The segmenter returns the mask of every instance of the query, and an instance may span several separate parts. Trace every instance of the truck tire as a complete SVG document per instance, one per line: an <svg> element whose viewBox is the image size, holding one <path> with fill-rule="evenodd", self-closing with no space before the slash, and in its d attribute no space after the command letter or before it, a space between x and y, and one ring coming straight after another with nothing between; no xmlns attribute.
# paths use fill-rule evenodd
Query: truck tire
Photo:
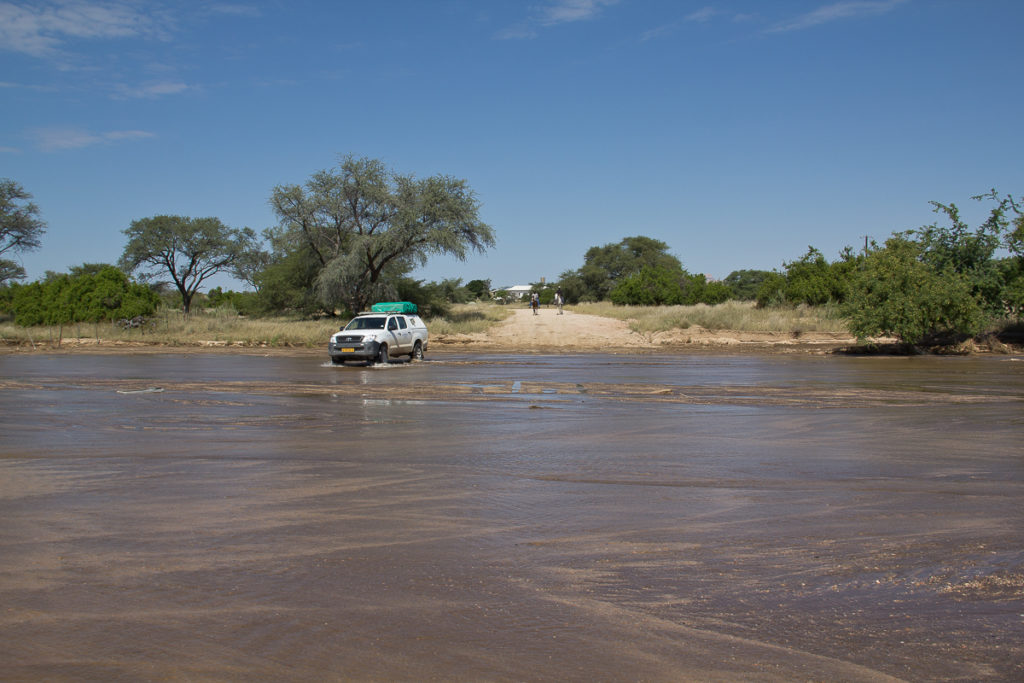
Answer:
<svg viewBox="0 0 1024 683"><path fill-rule="evenodd" d="M389 363L388 347L387 344L382 343L380 345L376 362L380 364L385 364Z"/></svg>
<svg viewBox="0 0 1024 683"><path fill-rule="evenodd" d="M417 340L414 344L413 350L410 354L410 360L423 360L424 355L421 342Z"/></svg>

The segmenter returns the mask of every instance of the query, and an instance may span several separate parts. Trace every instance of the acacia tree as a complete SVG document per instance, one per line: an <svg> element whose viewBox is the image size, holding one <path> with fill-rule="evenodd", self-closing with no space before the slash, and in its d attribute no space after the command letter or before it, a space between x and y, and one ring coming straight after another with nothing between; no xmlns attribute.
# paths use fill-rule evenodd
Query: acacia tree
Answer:
<svg viewBox="0 0 1024 683"><path fill-rule="evenodd" d="M199 218L161 215L134 221L124 232L128 241L119 263L127 273L138 272L139 277L148 280L168 275L180 294L184 313L189 315L192 299L204 281L219 272L230 272L243 255L254 248L256 237L252 229L230 229L217 218Z"/></svg>
<svg viewBox="0 0 1024 683"><path fill-rule="evenodd" d="M25 278L25 270L13 260L2 257L7 253L17 254L27 251L38 249L41 243L40 239L46 229L46 224L38 216L39 211L37 206L31 202L32 195L11 179L0 179L0 286L7 280Z"/></svg>
<svg viewBox="0 0 1024 683"><path fill-rule="evenodd" d="M637 274L646 267L668 272L673 278L682 279L686 274L679 259L668 252L669 246L660 240L644 236L624 237L620 242L591 247L584 255L584 264L577 271L563 273L560 283L567 301L588 300L600 301L608 299L612 290L624 279Z"/></svg>
<svg viewBox="0 0 1024 683"><path fill-rule="evenodd" d="M312 253L321 266L315 284L321 301L332 309L339 301L353 311L363 310L372 299L395 296L397 281L416 266L424 264L432 254L449 254L463 261L471 250L481 252L495 243L493 229L478 218L479 203L465 180L439 175L421 179L393 172L379 160L345 156L336 168L315 173L304 185L282 185L274 189L270 202L280 221L280 227Z"/></svg>

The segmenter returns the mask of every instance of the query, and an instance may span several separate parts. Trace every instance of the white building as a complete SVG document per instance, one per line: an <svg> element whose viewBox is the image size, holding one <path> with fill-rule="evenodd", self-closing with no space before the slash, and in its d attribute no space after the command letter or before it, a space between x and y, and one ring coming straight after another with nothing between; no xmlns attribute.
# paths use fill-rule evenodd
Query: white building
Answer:
<svg viewBox="0 0 1024 683"><path fill-rule="evenodd" d="M528 295L533 291L533 287L529 285L517 285L513 286L500 288L508 293L510 297L513 297L517 299L521 299Z"/></svg>

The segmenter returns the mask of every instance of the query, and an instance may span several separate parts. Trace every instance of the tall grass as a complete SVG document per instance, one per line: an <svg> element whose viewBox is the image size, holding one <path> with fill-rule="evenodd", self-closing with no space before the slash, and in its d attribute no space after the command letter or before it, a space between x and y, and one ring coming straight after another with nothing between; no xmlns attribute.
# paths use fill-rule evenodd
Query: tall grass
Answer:
<svg viewBox="0 0 1024 683"><path fill-rule="evenodd" d="M112 323L92 323L24 328L9 322L0 322L0 343L53 346L60 340L90 343L132 342L178 346L233 346L315 348L324 347L330 335L348 322L340 319L258 318L239 317L230 307L194 313L186 319L179 311L164 308L141 328L124 329ZM771 331L798 335L805 332L846 332L846 327L834 306L757 309L753 303L731 301L714 306L705 305L656 307L616 306L606 302L581 304L570 307L574 312L626 320L634 331L646 333L699 326L710 330ZM513 307L482 303L454 305L447 314L427 320L431 335L469 334L483 332L512 314Z"/></svg>
<svg viewBox="0 0 1024 683"><path fill-rule="evenodd" d="M230 309L218 309L194 313L186 318L178 311L163 308L140 328L126 329L112 323L85 323L56 326L21 327L9 322L0 323L0 343L56 345L60 341L123 343L163 344L175 346L214 346L229 345L246 346L317 347L326 345L329 335L338 329L339 320L302 320L294 318L243 318Z"/></svg>
<svg viewBox="0 0 1024 683"><path fill-rule="evenodd" d="M0 343L54 346L60 343L135 343L177 346L217 346L318 348L326 345L329 337L348 322L344 319L322 319L314 320L284 317L254 318L241 317L229 307L192 313L187 319L178 310L162 309L141 328L125 329L113 323L85 323L56 326L21 327L9 321L0 322ZM446 316L426 321L431 335L481 332L512 314L508 308L490 304L455 305Z"/></svg>
<svg viewBox="0 0 1024 683"><path fill-rule="evenodd" d="M446 315L432 318L428 322L430 334L468 334L484 332L492 326L511 316L513 307L488 303L477 302L466 304L456 304Z"/></svg>
<svg viewBox="0 0 1024 683"><path fill-rule="evenodd" d="M847 327L836 306L777 308L757 308L754 302L730 301L713 306L701 304L689 306L616 306L608 302L584 303L571 307L577 312L619 319L628 322L634 331L644 333L682 329L698 326L711 330L730 330L752 332L784 332L797 335L806 332L847 332Z"/></svg>

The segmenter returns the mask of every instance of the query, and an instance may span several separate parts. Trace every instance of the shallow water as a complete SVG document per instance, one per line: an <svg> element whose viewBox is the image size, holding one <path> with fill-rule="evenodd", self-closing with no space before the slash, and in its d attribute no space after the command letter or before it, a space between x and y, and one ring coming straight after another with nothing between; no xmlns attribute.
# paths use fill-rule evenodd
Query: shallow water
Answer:
<svg viewBox="0 0 1024 683"><path fill-rule="evenodd" d="M1024 675L1024 361L1010 357L930 358L723 355L433 356L427 363L333 367L318 356L157 355L0 355L0 680L254 680L880 680L886 678L1020 680Z"/></svg>

